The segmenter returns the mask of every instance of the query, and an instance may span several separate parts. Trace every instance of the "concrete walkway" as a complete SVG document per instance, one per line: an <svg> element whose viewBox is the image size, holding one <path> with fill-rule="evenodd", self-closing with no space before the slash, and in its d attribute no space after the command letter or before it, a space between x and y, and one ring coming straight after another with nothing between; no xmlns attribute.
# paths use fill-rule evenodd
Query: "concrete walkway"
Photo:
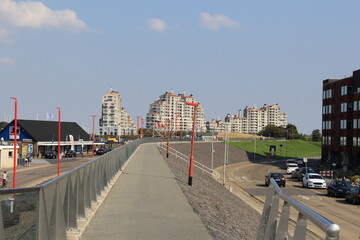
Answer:
<svg viewBox="0 0 360 240"><path fill-rule="evenodd" d="M164 161L155 144L143 144L134 155L126 168L98 210L95 216L87 228L81 239L95 239L99 240L104 239L122 239L126 240L131 239L165 240L172 239L212 239L205 227L188 202L170 170Z"/></svg>

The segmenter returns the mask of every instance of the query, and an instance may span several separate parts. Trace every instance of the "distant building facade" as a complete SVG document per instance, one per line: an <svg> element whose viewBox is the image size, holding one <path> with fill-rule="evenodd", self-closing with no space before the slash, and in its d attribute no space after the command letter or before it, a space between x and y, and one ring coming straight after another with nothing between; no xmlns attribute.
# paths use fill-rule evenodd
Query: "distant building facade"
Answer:
<svg viewBox="0 0 360 240"><path fill-rule="evenodd" d="M251 108L247 107L242 112L240 109L236 115L231 115L229 114L226 116L224 121L220 120L214 120L207 122L207 128L216 132L222 132L229 131L227 132L246 133L257 133L261 131L265 127L270 124L280 127L286 127L287 123L287 118L286 113L281 112L279 104L274 104L269 106L265 104L262 108L257 108L256 106Z"/></svg>
<svg viewBox="0 0 360 240"><path fill-rule="evenodd" d="M39 157L44 156L44 153L48 151L57 151L58 143L58 121L25 120L19 119L17 123L17 144L19 148L19 154L23 155L32 154ZM83 151L89 151L92 147L92 142L89 134L82 129L76 122L61 122L60 145L60 151L63 153L71 149L78 152ZM15 130L14 121L12 121L0 131L0 145L6 146L14 144Z"/></svg>
<svg viewBox="0 0 360 240"><path fill-rule="evenodd" d="M322 162L327 163L336 164L337 167L341 167L345 170L356 168L360 166L360 69L353 72L353 76L341 79L327 79L323 81L322 121Z"/></svg>
<svg viewBox="0 0 360 240"><path fill-rule="evenodd" d="M132 119L128 114L126 110L122 106L122 99L120 94L118 91L114 91L110 89L111 90L102 96L102 114L99 123L100 126L99 131L100 135L111 135L115 136L128 135L136 135L136 127Z"/></svg>
<svg viewBox="0 0 360 240"><path fill-rule="evenodd" d="M176 95L171 92L169 93L167 92L159 96L158 100L152 103L146 117L146 128L158 130L163 126L168 126L168 120L170 120L170 128L172 132L179 131L192 131L194 111L194 107L190 105L186 104L186 102L193 103L199 103L192 95L180 94ZM200 103L197 108L196 129L197 132L206 132L206 127L204 109Z"/></svg>

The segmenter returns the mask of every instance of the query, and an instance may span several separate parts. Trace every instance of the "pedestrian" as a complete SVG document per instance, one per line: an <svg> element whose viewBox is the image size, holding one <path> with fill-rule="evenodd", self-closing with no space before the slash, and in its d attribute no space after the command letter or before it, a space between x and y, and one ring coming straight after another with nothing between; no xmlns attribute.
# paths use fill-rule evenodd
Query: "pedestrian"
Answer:
<svg viewBox="0 0 360 240"><path fill-rule="evenodd" d="M30 167L33 159L32 154L30 154L28 160L28 164Z"/></svg>
<svg viewBox="0 0 360 240"><path fill-rule="evenodd" d="M28 156L26 155L25 154L24 159L25 166L28 166Z"/></svg>
<svg viewBox="0 0 360 240"><path fill-rule="evenodd" d="M2 175L2 187L6 187L7 181L7 174L5 170Z"/></svg>

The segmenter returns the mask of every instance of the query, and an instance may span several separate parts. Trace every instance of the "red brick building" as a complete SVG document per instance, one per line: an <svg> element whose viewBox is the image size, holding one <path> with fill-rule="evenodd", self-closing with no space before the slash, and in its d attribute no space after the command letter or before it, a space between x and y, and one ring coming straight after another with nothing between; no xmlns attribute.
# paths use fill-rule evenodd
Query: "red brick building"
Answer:
<svg viewBox="0 0 360 240"><path fill-rule="evenodd" d="M346 171L360 166L360 69L353 72L353 76L341 79L328 79L323 81L323 92L322 115L322 162L330 164L336 163L337 168L342 168Z"/></svg>

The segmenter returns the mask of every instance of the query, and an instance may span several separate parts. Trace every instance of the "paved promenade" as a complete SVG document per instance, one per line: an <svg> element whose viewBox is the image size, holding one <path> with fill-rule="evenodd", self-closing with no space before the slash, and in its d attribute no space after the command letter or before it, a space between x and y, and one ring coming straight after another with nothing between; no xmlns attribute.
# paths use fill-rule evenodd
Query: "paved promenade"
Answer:
<svg viewBox="0 0 360 240"><path fill-rule="evenodd" d="M95 239L99 240L104 239L122 239L126 240L131 239L165 240L172 239L212 239L200 219L192 209L177 183L173 175L160 154L155 144L143 144L139 148L122 174L114 185L112 189L100 207L83 235L81 239Z"/></svg>

